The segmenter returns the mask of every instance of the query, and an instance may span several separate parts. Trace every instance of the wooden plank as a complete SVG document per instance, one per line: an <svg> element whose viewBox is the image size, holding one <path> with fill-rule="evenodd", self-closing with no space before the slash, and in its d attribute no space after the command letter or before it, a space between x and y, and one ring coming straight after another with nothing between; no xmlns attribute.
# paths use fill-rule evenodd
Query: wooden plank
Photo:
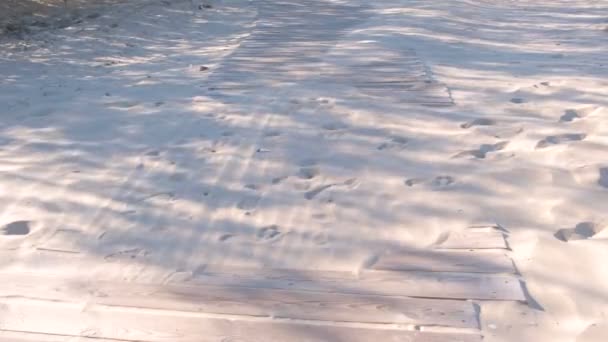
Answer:
<svg viewBox="0 0 608 342"><path fill-rule="evenodd" d="M381 270L409 271L446 272L494 273L517 273L510 258L501 253L489 253L472 250L462 251L455 250L451 251L432 251L409 250L405 251L399 251L383 255L371 268Z"/></svg>
<svg viewBox="0 0 608 342"><path fill-rule="evenodd" d="M95 281L69 280L30 274L0 274L0 298L12 298L23 297L77 303L100 304L109 306L134 307L163 310L283 318L307 320L396 324L407 324L445 326L465 328L478 328L477 316L472 304L465 301L439 300L367 295L359 295L258 288L213 286L197 284L147 284Z"/></svg>
<svg viewBox="0 0 608 342"><path fill-rule="evenodd" d="M208 266L193 277L192 283L224 286L266 288L367 295L379 295L455 299L504 300L526 301L525 297L518 279L512 276L477 274L443 273L435 272L401 272L374 270L363 270L357 274L347 272L325 271L310 271L287 269L264 269L233 267L224 267Z"/></svg>
<svg viewBox="0 0 608 342"><path fill-rule="evenodd" d="M98 338L92 337L85 337L73 336L50 334L26 332L10 331L0 329L0 342L132 342L132 340Z"/></svg>
<svg viewBox="0 0 608 342"><path fill-rule="evenodd" d="M451 105L454 103L447 94L425 91L403 91L387 89L382 91L374 89L359 88L360 93L370 96L384 98L389 98L401 103L424 104L440 104Z"/></svg>
<svg viewBox="0 0 608 342"><path fill-rule="evenodd" d="M435 247L439 249L505 249L508 247L506 243L505 236L500 230L494 230L485 232L481 231L470 230L466 231L449 233L447 237L438 242Z"/></svg>
<svg viewBox="0 0 608 342"><path fill-rule="evenodd" d="M94 338L152 342L223 342L227 341L252 342L283 342L338 341L359 342L382 341L439 342L451 341L456 342L481 342L481 337L476 334L431 333L393 329L376 329L375 327L343 326L332 324L316 324L263 319L244 320L231 318L208 317L200 314L183 314L141 309L127 309L97 306L84 308L79 305L38 301L6 300L0 310L2 318L1 331L13 331L70 336L81 336Z"/></svg>

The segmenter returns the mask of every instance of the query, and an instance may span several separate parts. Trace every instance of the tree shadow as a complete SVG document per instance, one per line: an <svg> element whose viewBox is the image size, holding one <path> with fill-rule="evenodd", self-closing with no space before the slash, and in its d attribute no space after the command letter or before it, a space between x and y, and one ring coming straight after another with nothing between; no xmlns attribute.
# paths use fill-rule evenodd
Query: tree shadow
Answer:
<svg viewBox="0 0 608 342"><path fill-rule="evenodd" d="M9 248L23 253L19 262L3 265L8 269L80 275L82 269L90 269L90 278L160 283L186 274L196 279L208 265L239 266L254 268L290 268L313 284L317 280L304 270L357 272L370 258L392 250L422 250L446 231L480 221L545 226L544 221L507 195L531 187L526 178L510 179L509 147L483 154L461 154L504 139L491 135L462 142L469 130L460 127L471 118L484 116L482 108L450 108L453 99L418 51L441 50L441 58L466 54L471 46L445 43L475 27L483 34L501 29L501 34L476 43L477 54L466 59L465 68L481 72L515 73L511 61L523 60L545 63L548 54L504 43L504 38L526 30L533 36L549 34L533 26L534 20L577 21L577 25L596 23L595 9L584 9L594 16L573 16L558 8L542 8L544 15L504 27L504 21L518 15L519 8L496 24L485 19L491 12L465 2L469 7L448 6L440 10L417 3L414 13L400 7L388 10L373 6L315 2L311 8L292 9L297 3L279 3L291 11L285 17L276 7L226 0L221 6L195 17L187 4L154 4L114 17L107 15L32 43L40 48L26 51L11 48L0 60L0 101L7 104L0 126L1 180L7 187L1 194L2 224L25 220L35 221L31 234ZM405 81L398 90L356 85L375 73L388 80L395 66L378 64L377 56L403 63ZM257 285L239 279L228 291L266 301L265 292L250 291ZM580 94L574 89L562 89L556 94L607 105L600 94ZM349 293L348 282L319 282L320 292ZM389 307L396 298L371 288L367 294ZM597 60L601 54L581 48L572 54L578 59ZM566 78L581 69L555 66L553 72ZM520 117L506 116L501 121L508 127L521 123ZM463 73L462 79L475 88L475 77ZM544 194L551 185L542 183L532 190ZM416 27L420 32L404 32L404 14L410 27ZM433 280L436 274L419 272L416 276ZM332 340L330 332L320 333L317 340ZM491 64L499 54L505 64ZM439 103L447 108L420 106ZM521 114L533 122L535 114ZM538 167L529 162L522 169Z"/></svg>

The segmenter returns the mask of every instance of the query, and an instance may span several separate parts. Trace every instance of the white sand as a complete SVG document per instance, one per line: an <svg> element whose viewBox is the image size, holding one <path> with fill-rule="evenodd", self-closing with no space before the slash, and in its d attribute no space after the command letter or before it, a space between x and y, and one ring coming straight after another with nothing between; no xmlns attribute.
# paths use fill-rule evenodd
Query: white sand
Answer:
<svg viewBox="0 0 608 342"><path fill-rule="evenodd" d="M608 229L589 239L563 242L553 236L559 229L572 228L582 222L593 222L599 230L608 223L608 3L601 1L374 1L332 50L337 54L356 46L371 54L415 52L437 80L449 86L455 106L439 108L349 97L345 89L304 82L274 91L260 89L232 104L209 94L207 80L261 19L255 1L224 0L193 17L189 2L176 2L170 7L158 1L116 6L100 17L62 30L42 33L25 42L3 39L0 46L0 225L27 220L27 235L0 235L2 271L33 270L57 275L158 281L189 272L207 263L356 270L389 248L430 245L447 232L482 223L497 223L509 230L512 254L537 306L512 303L481 303L485 341L600 341L608 324ZM25 232L24 224L17 224L12 231Z"/></svg>

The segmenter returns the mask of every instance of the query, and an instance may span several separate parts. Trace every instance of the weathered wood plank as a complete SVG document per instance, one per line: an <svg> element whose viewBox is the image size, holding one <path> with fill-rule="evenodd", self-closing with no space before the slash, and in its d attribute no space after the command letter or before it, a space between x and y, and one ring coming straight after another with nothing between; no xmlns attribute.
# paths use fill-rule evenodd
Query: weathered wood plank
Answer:
<svg viewBox="0 0 608 342"><path fill-rule="evenodd" d="M472 250L473 251L446 251L432 250L428 251L414 250L406 250L393 252L382 256L372 267L374 269L383 270L406 271L450 272L491 273L517 273L510 258L502 253L489 253Z"/></svg>
<svg viewBox="0 0 608 342"><path fill-rule="evenodd" d="M474 342L481 341L481 336L474 334L454 334L430 333L392 329L377 329L373 326L346 326L329 323L325 324L315 324L264 319L228 319L192 313L184 314L141 309L128 309L98 306L83 307L74 304L16 299L4 301L2 308L2 329L7 330L50 334L152 342L216 342L229 341L256 342L260 341L275 342L345 341L352 342L390 341L431 342Z"/></svg>
<svg viewBox="0 0 608 342"><path fill-rule="evenodd" d="M225 286L267 288L369 295L385 295L432 298L457 299L504 300L526 301L519 279L513 276L427 272L401 272L374 270L362 270L359 274L331 271L313 271L277 269L261 269L251 268L207 266L204 270L197 272L193 278L192 283Z"/></svg>
<svg viewBox="0 0 608 342"><path fill-rule="evenodd" d="M436 244L436 248L441 249L506 249L507 247L505 236L501 231L496 230L485 232L483 232L472 230L467 231L451 233L444 239Z"/></svg>
<svg viewBox="0 0 608 342"><path fill-rule="evenodd" d="M332 321L395 324L435 325L468 328L478 328L476 313L472 304L464 301L438 300L383 296L344 294L257 288L213 286L198 284L188 285L183 283L161 284L147 284L95 281L69 280L22 273L22 274L0 274L0 298L24 297L78 303L101 304L111 306L134 307L163 310L285 318L307 320L328 320Z"/></svg>
<svg viewBox="0 0 608 342"><path fill-rule="evenodd" d="M29 332L9 331L0 329L0 342L134 342L131 340L98 338L92 337L83 337L62 335L38 333Z"/></svg>

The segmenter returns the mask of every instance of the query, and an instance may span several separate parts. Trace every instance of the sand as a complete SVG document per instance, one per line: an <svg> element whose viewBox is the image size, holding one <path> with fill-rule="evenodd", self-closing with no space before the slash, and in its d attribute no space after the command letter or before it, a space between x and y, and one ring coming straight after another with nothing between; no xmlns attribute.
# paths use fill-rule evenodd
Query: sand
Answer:
<svg viewBox="0 0 608 342"><path fill-rule="evenodd" d="M100 10L100 15L66 27L0 39L0 186L0 267L3 272L28 271L62 276L162 282L209 264L357 271L386 250L432 246L447 233L482 224L498 225L509 232L510 253L529 289L529 303L481 302L481 325L487 341L599 341L608 323L608 217L608 100L608 3L600 1L499 1L495 0L336 2L337 6L353 6L352 17L336 25L325 67L337 69L360 58L387 60L409 55L402 64L420 65L439 87L429 98L450 102L451 106L429 106L397 101L384 92L354 97L348 81L329 85L314 80L315 68L299 69L301 80L272 89L261 86L252 90L210 91L229 70L239 46L264 19L263 2L227 0L212 2L212 8L198 10L187 1L149 1L121 4ZM558 231L590 227L574 239L557 238ZM277 80L251 76L247 82L268 85Z"/></svg>

